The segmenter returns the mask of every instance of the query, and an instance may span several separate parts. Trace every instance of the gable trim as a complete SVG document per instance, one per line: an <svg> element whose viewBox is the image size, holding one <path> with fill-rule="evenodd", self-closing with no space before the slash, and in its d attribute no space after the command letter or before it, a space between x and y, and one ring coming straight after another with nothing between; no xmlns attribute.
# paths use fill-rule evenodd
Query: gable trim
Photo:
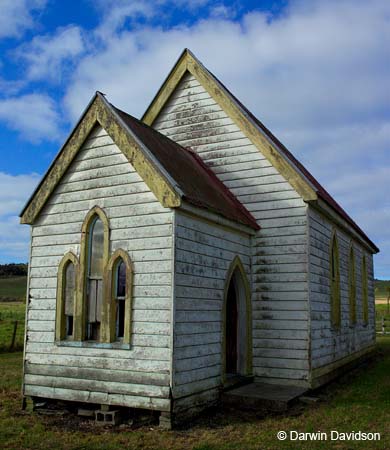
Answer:
<svg viewBox="0 0 390 450"><path fill-rule="evenodd" d="M345 221L359 235L359 239L365 243L372 253L378 253L379 249L375 245L360 228L314 178L266 128L244 107L212 73L207 70L203 64L186 48L181 55L144 114L141 120L151 127L165 104L186 71L193 75L215 101L227 114L239 128L252 142L277 170L290 184L305 202L315 206L327 203L332 211L332 215L338 222Z"/></svg>
<svg viewBox="0 0 390 450"><path fill-rule="evenodd" d="M181 193L169 176L162 169L147 150L129 130L103 95L97 92L85 111L74 129L24 208L20 215L20 222L24 224L32 224L44 206L50 196L72 162L91 131L97 123L104 128L153 193L164 207L178 207L181 203Z"/></svg>
<svg viewBox="0 0 390 450"><path fill-rule="evenodd" d="M227 91L195 57L188 49L185 49L143 116L141 120L146 124L151 126L161 111L170 96L180 81L186 71L192 74L197 80L208 92L216 102L228 115L240 129L253 143L258 149L285 178L297 192L305 201L310 201L317 200L318 197L315 189L308 179L290 162L270 139L252 121Z"/></svg>

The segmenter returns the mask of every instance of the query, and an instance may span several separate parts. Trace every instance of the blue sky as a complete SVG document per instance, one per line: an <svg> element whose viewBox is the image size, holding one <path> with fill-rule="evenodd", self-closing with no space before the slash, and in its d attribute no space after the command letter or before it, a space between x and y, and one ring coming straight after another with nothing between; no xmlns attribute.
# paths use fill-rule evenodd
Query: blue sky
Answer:
<svg viewBox="0 0 390 450"><path fill-rule="evenodd" d="M0 262L27 261L29 233L28 226L18 226L18 213L38 182L95 91L103 91L113 103L134 115L141 116L183 48L188 47L282 140L344 207L383 251L375 258L375 273L377 277L390 279L390 197L388 193L390 175L390 2L386 0L296 0L286 1L132 0L0 0Z"/></svg>

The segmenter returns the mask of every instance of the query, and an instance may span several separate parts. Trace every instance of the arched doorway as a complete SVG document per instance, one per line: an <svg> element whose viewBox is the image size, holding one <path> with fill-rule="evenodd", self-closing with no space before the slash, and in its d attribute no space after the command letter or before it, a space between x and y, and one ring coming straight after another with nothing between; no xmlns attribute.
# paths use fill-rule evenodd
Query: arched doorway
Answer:
<svg viewBox="0 0 390 450"><path fill-rule="evenodd" d="M241 260L236 256L230 267L226 281L223 317L223 362L223 381L234 376L247 376L251 375L252 367L252 331L250 290L249 285Z"/></svg>
<svg viewBox="0 0 390 450"><path fill-rule="evenodd" d="M238 309L236 287L234 282L234 278L233 276L229 284L226 305L226 374L237 374L238 368L238 330Z"/></svg>

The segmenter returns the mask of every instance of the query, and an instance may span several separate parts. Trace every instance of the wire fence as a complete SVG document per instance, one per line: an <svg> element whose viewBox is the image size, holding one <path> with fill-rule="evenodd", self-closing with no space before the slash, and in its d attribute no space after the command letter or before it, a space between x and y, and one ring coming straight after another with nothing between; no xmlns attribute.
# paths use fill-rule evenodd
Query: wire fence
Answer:
<svg viewBox="0 0 390 450"><path fill-rule="evenodd" d="M376 330L377 334L388 335L390 335L390 316L384 316L380 317L377 317L376 322Z"/></svg>

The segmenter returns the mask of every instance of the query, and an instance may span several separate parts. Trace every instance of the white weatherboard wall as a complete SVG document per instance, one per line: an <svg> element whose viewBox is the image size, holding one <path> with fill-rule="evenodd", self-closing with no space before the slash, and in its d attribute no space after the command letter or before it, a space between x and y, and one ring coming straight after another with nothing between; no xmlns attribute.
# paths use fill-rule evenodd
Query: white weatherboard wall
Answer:
<svg viewBox="0 0 390 450"><path fill-rule="evenodd" d="M172 393L174 401L174 412L184 414L188 409L191 414L195 409L218 399L221 382L222 358L221 348L222 340L222 310L227 272L234 258L238 256L243 264L248 280L250 280L250 239L247 235L189 216L177 211L176 215L175 240L175 297L174 358L173 367L174 373Z"/></svg>
<svg viewBox="0 0 390 450"><path fill-rule="evenodd" d="M348 273L351 238L339 228L336 227L339 251L341 298L341 325L339 330L333 330L331 326L330 309L330 248L332 235L334 227L322 214L310 207L309 211L310 241L310 287L311 309L311 363L313 369L327 365L370 346L375 343L375 314L372 255L359 244L356 240L352 240L354 249L355 261L356 293L356 302L357 322L355 326L350 326L349 314L349 292ZM369 322L367 326L363 324L362 287L362 257L364 253L366 257L368 280Z"/></svg>
<svg viewBox="0 0 390 450"><path fill-rule="evenodd" d="M171 310L172 298L172 224L173 212L162 207L153 194L111 139L102 128L96 128L85 143L34 224L32 231L32 255L31 260L24 387L26 395L164 410L169 410ZM84 347L57 346L54 340L57 273L59 263L64 254L71 250L79 256L80 248L81 226L88 211L95 205L102 207L108 216L110 227L110 253L121 247L128 252L134 266L134 277L131 350Z"/></svg>
<svg viewBox="0 0 390 450"><path fill-rule="evenodd" d="M153 124L154 128L184 146L192 148L257 219L261 229L253 239L252 259L253 325L253 357L254 373L259 380L307 385L309 376L308 305L307 206L296 192L234 123L193 76L187 72Z"/></svg>

